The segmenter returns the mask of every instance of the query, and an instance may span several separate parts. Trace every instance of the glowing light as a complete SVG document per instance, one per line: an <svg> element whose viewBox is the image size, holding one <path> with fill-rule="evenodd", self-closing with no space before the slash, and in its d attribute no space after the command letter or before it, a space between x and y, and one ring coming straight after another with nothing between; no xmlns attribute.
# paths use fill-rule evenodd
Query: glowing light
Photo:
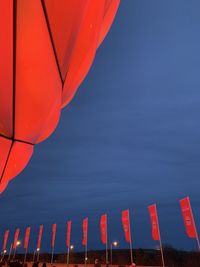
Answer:
<svg viewBox="0 0 200 267"><path fill-rule="evenodd" d="M113 244L113 246L116 246L114 247L118 246L118 242L116 241L114 241Z"/></svg>

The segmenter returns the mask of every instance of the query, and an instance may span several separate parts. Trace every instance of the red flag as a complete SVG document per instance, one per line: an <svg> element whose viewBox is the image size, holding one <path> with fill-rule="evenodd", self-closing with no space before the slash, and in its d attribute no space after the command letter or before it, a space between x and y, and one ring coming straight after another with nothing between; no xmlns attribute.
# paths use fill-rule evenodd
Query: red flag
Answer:
<svg viewBox="0 0 200 267"><path fill-rule="evenodd" d="M3 251L6 250L8 237L9 235L9 230L6 230L4 234L3 248Z"/></svg>
<svg viewBox="0 0 200 267"><path fill-rule="evenodd" d="M187 235L191 238L198 238L195 224L191 207L190 202L190 201L189 197L186 197L182 199L181 198L180 203L181 209L184 223Z"/></svg>
<svg viewBox="0 0 200 267"><path fill-rule="evenodd" d="M83 221L82 225L83 233L83 237L82 244L85 246L87 246L87 240L88 236L87 238L88 234L88 218L85 218Z"/></svg>
<svg viewBox="0 0 200 267"><path fill-rule="evenodd" d="M40 225L39 227L39 231L37 245L37 249L40 249L41 247L41 242L43 230L43 225Z"/></svg>
<svg viewBox="0 0 200 267"><path fill-rule="evenodd" d="M102 243L105 244L107 243L107 215L105 214L104 213L101 217L100 221L100 225L101 239Z"/></svg>
<svg viewBox="0 0 200 267"><path fill-rule="evenodd" d="M148 209L150 216L152 228L152 236L153 240L160 240L160 235L159 224L158 220L157 211L156 204L154 204L149 206L148 205Z"/></svg>
<svg viewBox="0 0 200 267"><path fill-rule="evenodd" d="M56 229L56 227L57 225L54 223L52 226L52 246L54 249L55 243Z"/></svg>
<svg viewBox="0 0 200 267"><path fill-rule="evenodd" d="M66 242L66 246L69 247L70 246L71 234L71 221L68 221L67 224L67 231Z"/></svg>
<svg viewBox="0 0 200 267"><path fill-rule="evenodd" d="M122 212L122 222L125 238L128 243L129 242L131 241L131 237L130 224L129 211L128 209L123 211Z"/></svg>
<svg viewBox="0 0 200 267"><path fill-rule="evenodd" d="M29 227L28 227L26 229L24 241L24 248L27 249L28 247L29 242L30 232L31 228Z"/></svg>
<svg viewBox="0 0 200 267"><path fill-rule="evenodd" d="M20 229L18 227L15 232L13 246L13 248L16 249L17 245L18 238Z"/></svg>

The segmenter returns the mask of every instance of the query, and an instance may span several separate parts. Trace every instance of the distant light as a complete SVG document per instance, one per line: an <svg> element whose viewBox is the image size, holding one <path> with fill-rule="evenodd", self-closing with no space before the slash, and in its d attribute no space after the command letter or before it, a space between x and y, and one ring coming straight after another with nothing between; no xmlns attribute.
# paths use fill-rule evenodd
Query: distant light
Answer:
<svg viewBox="0 0 200 267"><path fill-rule="evenodd" d="M116 241L114 241L113 244L115 247L118 246L118 242Z"/></svg>
<svg viewBox="0 0 200 267"><path fill-rule="evenodd" d="M16 244L18 247L21 243L21 241L18 240Z"/></svg>
<svg viewBox="0 0 200 267"><path fill-rule="evenodd" d="M4 252L4 254L8 251L6 250L2 251Z"/></svg>
<svg viewBox="0 0 200 267"><path fill-rule="evenodd" d="M40 248L37 248L38 253L40 250Z"/></svg>
<svg viewBox="0 0 200 267"><path fill-rule="evenodd" d="M87 261L88 259L86 256L85 260Z"/></svg>
<svg viewBox="0 0 200 267"><path fill-rule="evenodd" d="M74 249L74 245L70 245L70 249L73 250Z"/></svg>

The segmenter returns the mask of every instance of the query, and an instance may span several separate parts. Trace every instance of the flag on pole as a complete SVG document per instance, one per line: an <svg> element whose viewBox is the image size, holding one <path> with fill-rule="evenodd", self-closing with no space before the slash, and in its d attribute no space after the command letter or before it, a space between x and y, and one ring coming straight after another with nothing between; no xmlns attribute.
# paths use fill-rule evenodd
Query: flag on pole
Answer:
<svg viewBox="0 0 200 267"><path fill-rule="evenodd" d="M122 222L125 238L125 240L128 242L130 242L131 238L130 223L129 210L127 209L128 210L123 210L122 213Z"/></svg>
<svg viewBox="0 0 200 267"><path fill-rule="evenodd" d="M27 249L28 247L29 242L30 232L31 228L29 227L28 227L26 229L24 241L24 248Z"/></svg>
<svg viewBox="0 0 200 267"><path fill-rule="evenodd" d="M153 240L158 240L159 242L160 238L160 234L159 225L158 219L157 212L156 204L151 204L153 205L149 205L148 208L149 213L151 221L152 229L152 236Z"/></svg>
<svg viewBox="0 0 200 267"><path fill-rule="evenodd" d="M40 225L39 227L39 231L37 245L37 249L40 249L41 247L41 242L43 230L43 225Z"/></svg>
<svg viewBox="0 0 200 267"><path fill-rule="evenodd" d="M160 245L160 250L162 261L162 266L165 267L165 264L163 250L161 238L160 233L158 217L157 213L157 209L156 204L151 204L153 205L149 205L148 208L149 213L151 221L152 229L152 236L153 240L158 241L159 241Z"/></svg>
<svg viewBox="0 0 200 267"><path fill-rule="evenodd" d="M55 222L52 226L52 243L51 241L52 245L52 248L54 248L55 244L56 228L56 226L57 226Z"/></svg>
<svg viewBox="0 0 200 267"><path fill-rule="evenodd" d="M192 211L190 203L190 201L189 197L186 197L182 199L181 198L180 203L181 209L184 223L187 235L191 238L198 238L196 227Z"/></svg>
<svg viewBox="0 0 200 267"><path fill-rule="evenodd" d="M20 230L18 227L15 232L14 237L13 248L16 249L17 245L17 243L19 235Z"/></svg>
<svg viewBox="0 0 200 267"><path fill-rule="evenodd" d="M71 236L71 221L68 221L67 224L67 230L66 243L66 247L69 247L70 246Z"/></svg>
<svg viewBox="0 0 200 267"><path fill-rule="evenodd" d="M6 250L8 237L9 235L9 230L7 229L4 234L3 248L3 251Z"/></svg>
<svg viewBox="0 0 200 267"><path fill-rule="evenodd" d="M83 233L83 237L82 244L85 246L87 246L88 230L88 218L86 218L83 220L82 227Z"/></svg>
<svg viewBox="0 0 200 267"><path fill-rule="evenodd" d="M107 244L107 216L108 215L104 214L101 216L100 223L100 228L101 236L101 240L103 244Z"/></svg>

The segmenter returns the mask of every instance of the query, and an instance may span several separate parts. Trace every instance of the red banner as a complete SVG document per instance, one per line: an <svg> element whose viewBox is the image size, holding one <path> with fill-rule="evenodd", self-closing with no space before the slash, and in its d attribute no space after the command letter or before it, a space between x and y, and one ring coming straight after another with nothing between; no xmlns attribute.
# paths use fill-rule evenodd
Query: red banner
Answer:
<svg viewBox="0 0 200 267"><path fill-rule="evenodd" d="M20 230L18 227L15 232L14 237L13 248L16 249L17 245L18 238Z"/></svg>
<svg viewBox="0 0 200 267"><path fill-rule="evenodd" d="M103 244L106 244L107 242L107 215L105 214L101 216L100 223L100 224L101 240Z"/></svg>
<svg viewBox="0 0 200 267"><path fill-rule="evenodd" d="M195 224L191 207L190 202L189 196L185 198L181 199L180 202L181 209L184 223L187 235L191 238L198 238Z"/></svg>
<svg viewBox="0 0 200 267"><path fill-rule="evenodd" d="M3 251L6 250L8 237L9 235L9 230L6 230L4 234L3 248Z"/></svg>
<svg viewBox="0 0 200 267"><path fill-rule="evenodd" d="M153 240L160 240L160 235L159 224L158 220L157 211L156 204L154 204L149 206L148 205L148 209L151 221L152 229L152 236Z"/></svg>
<svg viewBox="0 0 200 267"><path fill-rule="evenodd" d="M83 237L82 244L85 246L87 246L88 230L88 218L86 218L83 220L82 227L83 233Z"/></svg>
<svg viewBox="0 0 200 267"><path fill-rule="evenodd" d="M131 237L130 224L129 211L128 209L123 211L122 212L122 224L124 232L125 238L126 241L129 242L131 241Z"/></svg>
<svg viewBox="0 0 200 267"><path fill-rule="evenodd" d="M43 225L40 225L39 227L39 231L37 245L37 249L40 249L41 247L41 242L43 230Z"/></svg>
<svg viewBox="0 0 200 267"><path fill-rule="evenodd" d="M67 231L66 242L66 246L69 247L70 246L71 238L71 221L68 221L67 224Z"/></svg>
<svg viewBox="0 0 200 267"><path fill-rule="evenodd" d="M28 247L29 242L30 232L31 228L29 227L28 227L26 229L24 241L24 248L27 249Z"/></svg>
<svg viewBox="0 0 200 267"><path fill-rule="evenodd" d="M52 226L52 242L51 242L53 249L55 245L56 228L58 226L54 223Z"/></svg>

